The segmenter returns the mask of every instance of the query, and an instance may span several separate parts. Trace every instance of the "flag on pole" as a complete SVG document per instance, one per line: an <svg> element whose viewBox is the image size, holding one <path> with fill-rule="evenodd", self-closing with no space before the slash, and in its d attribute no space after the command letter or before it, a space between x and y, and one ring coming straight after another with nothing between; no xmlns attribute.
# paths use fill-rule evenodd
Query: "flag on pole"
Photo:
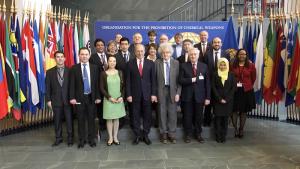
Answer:
<svg viewBox="0 0 300 169"><path fill-rule="evenodd" d="M248 52L249 60L253 61L252 62L253 64L254 58L254 53L253 49L254 51L253 44L253 40L254 42L252 32L252 26L250 21L250 26L248 36L247 46L246 47L248 48L246 48Z"/></svg>
<svg viewBox="0 0 300 169"><path fill-rule="evenodd" d="M34 22L33 28L34 34L34 47L35 55L36 71L37 80L39 95L39 99L40 99L39 103L39 107L41 110L44 106L44 98L43 100L45 93L45 76L44 72L43 61L42 46L41 41L39 37L39 31L38 33L37 23L35 19Z"/></svg>
<svg viewBox="0 0 300 169"><path fill-rule="evenodd" d="M282 44L283 42L285 46L285 39L281 23L278 23L277 26L277 34L276 45L275 50L274 48L275 53L273 53L273 59L274 63L272 73L272 77L271 88L274 100L277 103L282 99L284 90L283 80L284 74L284 63L282 59L281 52L282 54Z"/></svg>
<svg viewBox="0 0 300 169"><path fill-rule="evenodd" d="M244 48L243 47L243 40L244 36L243 38L244 34L243 36L244 32L243 23L241 23L241 24L238 29L239 29L238 32L238 41L237 39L238 43L238 49Z"/></svg>
<svg viewBox="0 0 300 169"><path fill-rule="evenodd" d="M263 70L264 52L264 41L262 29L262 22L260 25L260 30L261 30L258 36L256 52L256 56L255 63L257 77L254 84L254 90L256 98L256 102L257 104L261 104L262 102L262 86L263 74Z"/></svg>
<svg viewBox="0 0 300 169"><path fill-rule="evenodd" d="M76 63L79 63L79 57L78 53L79 49L79 42L78 33L77 24L75 21L74 32L74 39L73 37L74 43L73 42L74 46L73 48L74 50L74 55Z"/></svg>
<svg viewBox="0 0 300 169"><path fill-rule="evenodd" d="M28 72L28 94L27 98L31 99L30 100L29 102L30 110L33 114L34 113L36 112L36 107L35 107L39 102L40 98L39 97L38 87L37 80L37 73L34 55L33 46L33 39L29 21L25 21L25 24L23 28L22 37L22 46L24 46L23 53L27 62Z"/></svg>
<svg viewBox="0 0 300 169"><path fill-rule="evenodd" d="M55 31L52 28L51 23L46 24L48 25L48 30L47 43L45 51L45 58L46 66L46 70L48 70L55 66L56 64L54 56L54 54L56 50L56 45L55 34L54 36Z"/></svg>
<svg viewBox="0 0 300 169"><path fill-rule="evenodd" d="M273 101L272 92L270 87L271 87L272 74L273 66L273 56L275 48L276 43L275 42L276 37L276 33L273 34L272 29L272 23L269 23L266 39L266 47L264 51L264 76L263 83L264 87L263 92L263 97L266 102L266 103L271 104Z"/></svg>
<svg viewBox="0 0 300 169"><path fill-rule="evenodd" d="M88 23L84 23L83 30L83 45L89 49L90 49L90 37L89 32Z"/></svg>
<svg viewBox="0 0 300 169"><path fill-rule="evenodd" d="M1 106L0 113L0 120L4 118L8 113L8 105L7 101L8 97L8 91L6 79L5 66L4 56L3 54L1 44L0 46L0 108Z"/></svg>
<svg viewBox="0 0 300 169"><path fill-rule="evenodd" d="M234 26L232 19L232 15L229 20L225 35L224 42L222 46L222 50L226 51L228 49L237 49L238 47L237 40L236 42L236 37L235 33Z"/></svg>
<svg viewBox="0 0 300 169"><path fill-rule="evenodd" d="M74 55L73 57L72 52L73 48L69 45L71 45L70 43L70 39L69 34L70 36L70 30L68 25L64 25L64 34L63 32L64 36L63 35L64 39L64 54L66 59L65 60L65 65L68 67L72 67L70 66L74 65Z"/></svg>
<svg viewBox="0 0 300 169"><path fill-rule="evenodd" d="M287 48L287 56L285 72L285 83L286 90L285 105L286 107L294 103L294 98L295 94L294 94L289 91L288 90L288 84L289 78L291 71L292 59L294 47L294 39L293 24L291 20L289 22L288 32L288 36L287 43L288 41ZM297 22L295 25L295 29L299 29L297 27Z"/></svg>

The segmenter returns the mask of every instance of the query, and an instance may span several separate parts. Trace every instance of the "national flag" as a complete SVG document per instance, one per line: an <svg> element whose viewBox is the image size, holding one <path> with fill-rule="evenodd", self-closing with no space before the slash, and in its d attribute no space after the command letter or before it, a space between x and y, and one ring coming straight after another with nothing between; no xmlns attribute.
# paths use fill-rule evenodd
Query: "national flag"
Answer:
<svg viewBox="0 0 300 169"><path fill-rule="evenodd" d="M289 74L288 86L287 91L288 89L289 93L295 94L296 98L296 104L297 106L297 102L300 99L298 95L298 100L297 100L297 96L299 92L297 89L299 86L298 87L300 76L297 74L299 74L300 60L300 52L299 35L299 29L298 25L294 28L298 30L295 30L296 36L294 36L295 40L294 39L295 44L293 54L292 64L291 69L290 76ZM299 104L298 105L299 107Z"/></svg>
<svg viewBox="0 0 300 169"><path fill-rule="evenodd" d="M29 99L28 104L29 102L30 112L35 113L36 111L36 107L39 102L40 98L39 97L38 87L37 78L37 73L34 55L33 46L33 39L29 21L25 21L24 28L23 26L22 38L23 54L24 55L27 62L28 72L28 94L27 99Z"/></svg>
<svg viewBox="0 0 300 169"><path fill-rule="evenodd" d="M253 41L253 50L252 48L253 52L253 58L252 62L255 63L257 46L257 42L259 34L258 35L257 26L256 20L254 26Z"/></svg>
<svg viewBox="0 0 300 169"><path fill-rule="evenodd" d="M90 38L88 24L86 23L84 23L83 28L83 45L89 49L90 49Z"/></svg>
<svg viewBox="0 0 300 169"><path fill-rule="evenodd" d="M272 23L269 23L266 39L266 47L264 51L264 72L263 87L264 85L263 92L263 97L266 102L266 103L271 104L273 101L273 97L271 87L272 74L273 66L273 59L276 43L276 33L273 33L272 30Z"/></svg>
<svg viewBox="0 0 300 169"><path fill-rule="evenodd" d="M83 30L80 23L78 24L79 34L79 48L84 47L83 42Z"/></svg>
<svg viewBox="0 0 300 169"><path fill-rule="evenodd" d="M235 31L234 29L234 25L232 19L232 17L230 17L226 31L224 40L223 43L224 41L222 48L225 52L228 49L238 49L238 45L236 39Z"/></svg>
<svg viewBox="0 0 300 169"><path fill-rule="evenodd" d="M243 42L244 34L243 36L244 32L243 23L239 26L238 31L238 41L237 39L238 45L238 49L244 48L243 47Z"/></svg>
<svg viewBox="0 0 300 169"><path fill-rule="evenodd" d="M249 24L247 21L247 23L244 34L243 43L243 48L247 50L248 48L249 34Z"/></svg>
<svg viewBox="0 0 300 169"><path fill-rule="evenodd" d="M253 40L254 42L252 32L252 26L250 22L249 34L248 35L248 40L246 48L248 52L249 60L253 61L252 62L253 64L254 58Z"/></svg>
<svg viewBox="0 0 300 169"><path fill-rule="evenodd" d="M34 36L34 43L35 59L37 80L39 95L39 99L40 99L39 103L39 108L42 109L44 108L44 98L43 100L45 93L45 77L43 63L42 45L41 41L39 37L39 31L38 33L37 23L35 19L34 22L33 28Z"/></svg>
<svg viewBox="0 0 300 169"><path fill-rule="evenodd" d="M79 57L78 53L79 49L79 39L78 34L77 23L75 23L74 28L74 39L73 37L74 43L73 42L74 46L73 47L74 51L74 55L76 63L79 63Z"/></svg>
<svg viewBox="0 0 300 169"><path fill-rule="evenodd" d="M47 43L45 51L45 58L46 70L48 70L55 66L56 64L54 56L54 54L56 50L56 46L55 31L54 32L52 25L51 27L51 23L48 23L48 30Z"/></svg>
<svg viewBox="0 0 300 169"><path fill-rule="evenodd" d="M10 38L9 36L11 47L12 57L5 58L8 60L11 70L14 80L14 86L15 88L13 90L14 94L13 103L13 107L12 112L16 120L20 120L21 118L21 104L22 100L24 103L24 96L21 90L20 90L19 71L19 67L18 48L18 43L16 37L16 21L13 16L11 16L10 33Z"/></svg>
<svg viewBox="0 0 300 169"><path fill-rule="evenodd" d="M273 60L274 62L272 74L271 88L273 96L274 101L277 103L282 99L284 90L283 78L284 76L284 62L282 59L281 52L282 54L282 44L283 42L285 46L286 45L282 27L281 23L277 23L277 33L276 46L274 50L276 52L272 55L274 56Z"/></svg>
<svg viewBox="0 0 300 169"><path fill-rule="evenodd" d="M0 108L1 106L0 113L0 120L4 118L8 113L8 105L7 101L8 97L8 91L6 79L5 66L4 56L2 50L1 43L0 45Z"/></svg>
<svg viewBox="0 0 300 169"><path fill-rule="evenodd" d="M70 45L70 39L69 34L70 36L70 30L68 26L69 25L64 25L64 31L63 35L64 39L64 54L66 59L65 60L65 65L68 67L72 67L70 66L74 65L74 55L73 57L72 53L73 48Z"/></svg>
<svg viewBox="0 0 300 169"><path fill-rule="evenodd" d="M288 84L289 79L291 71L292 59L294 47L294 39L293 24L291 20L289 22L288 32L288 36L287 53L287 58L285 72L285 79L286 85L285 83L286 89L286 93L285 106L288 106L294 103L294 99L295 93L292 93L289 91ZM297 22L295 25L295 29L299 29L297 27ZM296 40L296 37L295 38Z"/></svg>
<svg viewBox="0 0 300 169"><path fill-rule="evenodd" d="M298 33L296 39L297 37L296 41L297 41L296 43L294 57L296 58L294 59L297 64L298 68L297 73L297 78L296 93L295 105L298 107L300 107L300 60L299 62L300 58L300 39L299 26L298 29Z"/></svg>
<svg viewBox="0 0 300 169"><path fill-rule="evenodd" d="M257 45L255 64L256 69L256 73L257 77L254 84L254 90L256 98L256 102L257 104L261 104L262 100L262 86L263 74L263 70L264 52L264 36L262 30L262 24L260 24L260 30L261 30L258 36Z"/></svg>

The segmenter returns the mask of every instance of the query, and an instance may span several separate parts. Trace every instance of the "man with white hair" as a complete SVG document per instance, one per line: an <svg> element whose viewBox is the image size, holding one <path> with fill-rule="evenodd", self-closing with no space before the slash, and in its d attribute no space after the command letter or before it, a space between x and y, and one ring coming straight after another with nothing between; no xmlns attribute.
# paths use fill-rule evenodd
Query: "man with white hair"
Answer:
<svg viewBox="0 0 300 169"><path fill-rule="evenodd" d="M199 43L194 45L195 48L198 48L199 52L200 50L199 57L200 61L203 61L205 57L205 54L209 51L211 50L211 43L208 42L208 39L209 35L207 31L206 30L202 30L204 31L201 31L199 35L200 41Z"/></svg>
<svg viewBox="0 0 300 169"><path fill-rule="evenodd" d="M210 86L209 75L207 65L199 61L198 62L199 54L199 50L196 48L191 48L188 52L189 62L181 64L180 74L179 77L179 81L182 87L181 99L183 106L183 123L185 135L185 139L183 140L187 143L190 143L192 134L195 133L196 139L201 143L205 142L201 135L202 129L203 111L203 107L210 104L211 91Z"/></svg>
<svg viewBox="0 0 300 169"><path fill-rule="evenodd" d="M133 43L133 44L130 45L129 49L128 49L130 53L134 54L135 52L135 46L138 44L142 44L143 38L141 34L137 32L137 34L136 32L133 36L133 41L132 39Z"/></svg>
<svg viewBox="0 0 300 169"><path fill-rule="evenodd" d="M160 141L166 145L168 138L171 143L176 144L176 137L177 115L177 104L179 100L181 92L181 86L178 81L179 73L179 62L171 57L174 51L171 45L167 43L163 43L165 44L161 44L158 50L162 58L155 61L155 69L156 75L158 103L159 111L159 115L158 120L159 118Z"/></svg>

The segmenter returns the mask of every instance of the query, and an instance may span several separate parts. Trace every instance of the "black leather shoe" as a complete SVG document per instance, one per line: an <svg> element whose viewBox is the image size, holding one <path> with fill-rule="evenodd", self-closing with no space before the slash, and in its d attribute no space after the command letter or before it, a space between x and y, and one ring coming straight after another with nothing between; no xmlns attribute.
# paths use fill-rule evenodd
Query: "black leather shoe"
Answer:
<svg viewBox="0 0 300 169"><path fill-rule="evenodd" d="M132 143L134 145L140 144L138 143L142 140L141 139L140 137L135 137L135 138Z"/></svg>
<svg viewBox="0 0 300 169"><path fill-rule="evenodd" d="M79 143L78 145L78 149L80 149L84 147L84 144L83 143Z"/></svg>
<svg viewBox="0 0 300 169"><path fill-rule="evenodd" d="M57 146L63 142L62 140L57 140L52 144L52 148L53 147Z"/></svg>
<svg viewBox="0 0 300 169"><path fill-rule="evenodd" d="M149 136L145 136L144 139L145 144L148 145L152 144L151 140L147 137Z"/></svg>
<svg viewBox="0 0 300 169"><path fill-rule="evenodd" d="M184 140L185 143L190 143L191 141L191 140L190 136L186 136Z"/></svg>
<svg viewBox="0 0 300 169"><path fill-rule="evenodd" d="M120 145L120 141L114 141L112 142L116 145Z"/></svg>
<svg viewBox="0 0 300 169"><path fill-rule="evenodd" d="M96 147L96 143L94 142L89 142L89 146L93 148L94 147Z"/></svg>
<svg viewBox="0 0 300 169"><path fill-rule="evenodd" d="M196 138L198 142L203 143L204 143L204 140L201 135L198 135Z"/></svg>

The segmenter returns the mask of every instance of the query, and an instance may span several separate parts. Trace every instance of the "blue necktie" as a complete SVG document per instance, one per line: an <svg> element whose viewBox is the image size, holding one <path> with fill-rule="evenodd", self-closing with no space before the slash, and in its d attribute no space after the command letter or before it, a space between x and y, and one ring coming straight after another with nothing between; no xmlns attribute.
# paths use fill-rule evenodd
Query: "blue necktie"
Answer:
<svg viewBox="0 0 300 169"><path fill-rule="evenodd" d="M170 69L169 62L165 62L166 66L166 75L165 82L166 80L166 85L170 85Z"/></svg>
<svg viewBox="0 0 300 169"><path fill-rule="evenodd" d="M90 94L91 91L89 83L87 69L86 68L87 64L83 64L83 75L84 89L84 94Z"/></svg>

